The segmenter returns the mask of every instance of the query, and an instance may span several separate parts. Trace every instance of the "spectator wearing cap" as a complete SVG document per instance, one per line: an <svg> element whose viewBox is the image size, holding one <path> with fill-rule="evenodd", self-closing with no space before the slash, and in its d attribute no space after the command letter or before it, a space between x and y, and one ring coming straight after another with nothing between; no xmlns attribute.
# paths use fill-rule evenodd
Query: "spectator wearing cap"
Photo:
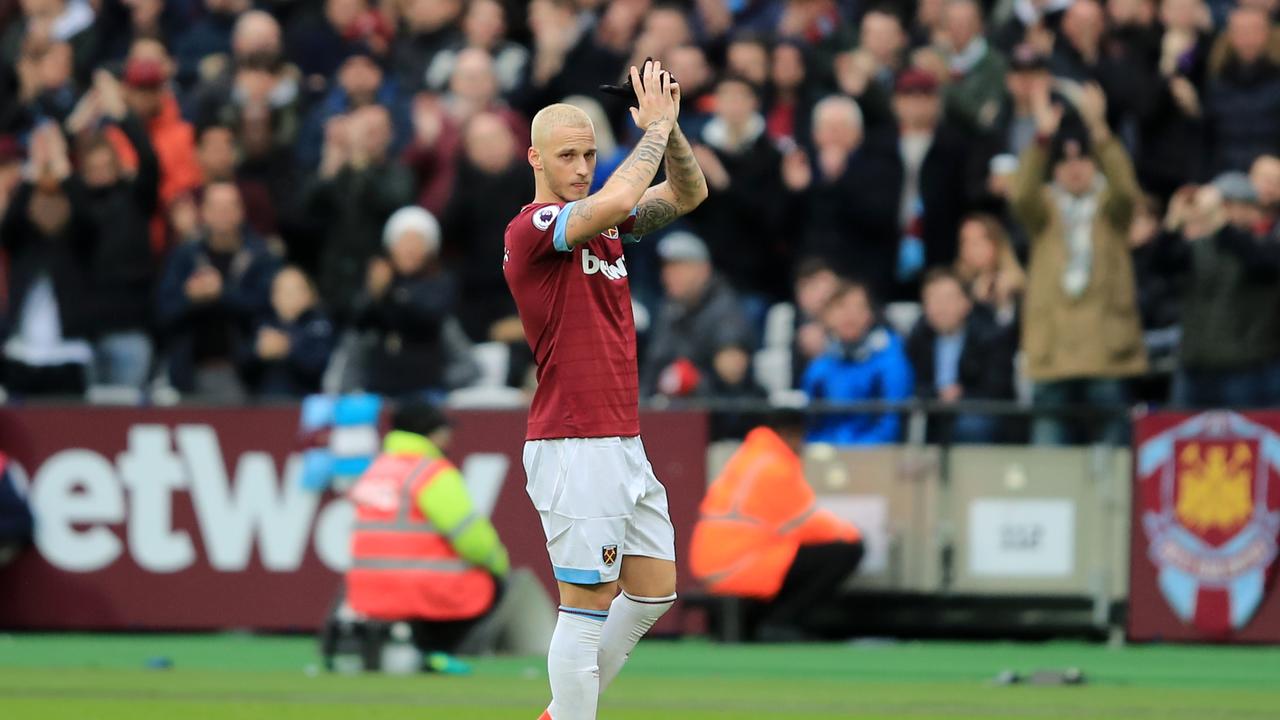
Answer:
<svg viewBox="0 0 1280 720"><path fill-rule="evenodd" d="M907 339L906 348L913 367L916 384L916 396L951 403L963 400L1009 400L1014 397L1013 364L1014 346L1009 332L998 325L984 308L976 307L966 292L959 276L949 269L939 268L927 273L922 283L923 314ZM964 413L951 416L935 416L929 433L936 438L965 443L991 443L1001 438L1001 424L997 416Z"/></svg>
<svg viewBox="0 0 1280 720"><path fill-rule="evenodd" d="M942 105L937 80L929 72L913 68L902 73L896 82L893 106L898 125L897 152L898 174L901 190L897 203L901 242L898 247L895 278L908 289L926 265L949 264L954 260L956 249L955 240L961 217L967 209L969 194L982 185L979 179L969 177L971 155L968 143L954 128L942 123Z"/></svg>
<svg viewBox="0 0 1280 720"><path fill-rule="evenodd" d="M256 322L269 311L272 280L279 264L262 239L245 226L243 203L235 183L219 182L205 188L200 206L201 228L197 239L176 246L169 255L158 287L156 317L163 338L170 381L177 390L216 402L237 402L247 398L247 389L237 366Z"/></svg>
<svg viewBox="0 0 1280 720"><path fill-rule="evenodd" d="M836 289L823 312L823 318L829 337L827 349L810 364L803 375L801 386L812 401L834 403L878 400L891 402L909 400L914 389L913 372L900 340L890 329L878 322L874 302L868 289L862 284L845 282ZM824 414L817 416L807 437L810 442L823 442L841 445L887 444L899 441L900 419L898 413Z"/></svg>
<svg viewBox="0 0 1280 720"><path fill-rule="evenodd" d="M250 341L241 347L241 372L255 396L266 398L300 398L320 391L321 380L334 346L334 329L322 308L313 281L297 266L288 266L281 269L272 280L270 308L258 321Z"/></svg>
<svg viewBox="0 0 1280 720"><path fill-rule="evenodd" d="M1232 11L1223 38L1211 57L1209 75L1204 102L1204 112L1208 125L1212 172L1231 170L1247 171L1256 156L1280 152L1280 93L1280 66L1271 48L1272 27L1270 18L1264 10L1252 7L1241 7Z"/></svg>
<svg viewBox="0 0 1280 720"><path fill-rule="evenodd" d="M160 166L160 189L158 210L151 223L151 238L153 250L163 248L167 238L167 211L178 199L200 187L203 179L195 149L195 131L191 124L182 119L176 97L167 85L173 68L167 51L159 41L146 39L135 41L125 66L124 80L126 100L130 110L144 125Z"/></svg>
<svg viewBox="0 0 1280 720"><path fill-rule="evenodd" d="M805 255L823 259L838 274L863 280L882 292L889 290L888 282L893 273L898 224L898 201L901 185L892 139L880 131L867 138L859 106L851 98L834 94L817 102L813 112L813 135L815 150L812 161L800 150L791 151L783 161L783 182L790 194L791 226L803 228L802 245Z"/></svg>
<svg viewBox="0 0 1280 720"><path fill-rule="evenodd" d="M369 391L392 396L422 395L446 390L446 369L449 359L445 328L455 308L457 293L455 281L439 264L441 237L439 224L432 214L416 205L397 210L387 221L382 237L386 253L369 262L365 288L356 301L357 326L372 333L377 337L367 364L369 368L365 386Z"/></svg>
<svg viewBox="0 0 1280 720"><path fill-rule="evenodd" d="M361 50L348 56L338 68L336 82L308 115L300 132L297 144L299 164L306 172L319 165L324 145L326 127L333 118L350 113L364 107L379 105L385 108L392 122L393 132L390 149L391 154L398 154L410 136L411 124L408 105L396 80L385 73L376 56L367 51Z"/></svg>
<svg viewBox="0 0 1280 720"><path fill-rule="evenodd" d="M944 12L943 26L944 50L951 78L943 93L944 114L948 122L958 128L974 134L985 135L995 126L1003 99L1007 64L1003 56L989 45L984 33L982 6L975 0L948 0Z"/></svg>
<svg viewBox="0 0 1280 720"><path fill-rule="evenodd" d="M735 387L745 381L745 372L722 377L718 371L732 368L717 365L717 356L727 348L747 348L752 346L752 334L737 297L732 288L713 271L710 253L700 238L688 232L678 231L665 236L658 246L658 253L663 262L662 280L665 296L650 333L641 374L641 391L645 396L662 395L676 397L711 392L716 386Z"/></svg>
<svg viewBox="0 0 1280 720"><path fill-rule="evenodd" d="M450 42L449 46L435 54L426 70L425 77L412 78L413 82L403 79L406 89L414 91L424 88L439 92L447 87L454 73L454 66L463 49L472 48L484 50L492 56L494 71L500 93L507 98L517 90L526 76L530 53L526 47L509 39L510 29L507 7L499 0L473 0L467 4L461 22L461 35ZM673 67L674 74L683 80L683 76Z"/></svg>
<svg viewBox="0 0 1280 720"><path fill-rule="evenodd" d="M759 88L741 77L728 75L716 85L716 109L714 117L705 125L700 138L694 138L694 152L712 190L710 197L691 218L698 234L707 243L715 267L732 286L748 292L781 296L785 291L785 277L776 272L784 247L782 240L782 188L779 182L780 155L768 138L764 118L760 112Z"/></svg>
<svg viewBox="0 0 1280 720"><path fill-rule="evenodd" d="M1038 139L1023 151L1013 189L1012 208L1031 238L1030 263L1022 326L1022 348L1026 361L1026 373L1035 383L1035 403L1055 407L1070 405L1117 406L1128 400L1127 378L1146 372L1147 361L1141 332L1128 234L1139 191L1129 158L1106 124L1105 97L1098 86L1086 86L1078 110L1083 124L1063 122L1064 108L1052 103L1046 88L1035 96L1033 106L1037 121ZM1047 445L1089 441L1085 425L1046 413L1033 423L1033 441ZM1127 442L1127 430L1122 417L1088 425L1101 429L1101 438L1112 443Z"/></svg>
<svg viewBox="0 0 1280 720"><path fill-rule="evenodd" d="M459 161L457 182L442 220L446 242L444 253L457 269L461 298L457 317L470 338L476 342L505 339L523 342L523 335L517 338L500 338L496 324L515 315L515 307L502 273L503 235L509 219L528 201L534 191L533 179L522 162L519 145L507 123L493 113L480 113L470 119L465 128L462 155Z"/></svg>
<svg viewBox="0 0 1280 720"><path fill-rule="evenodd" d="M1165 223L1166 232L1156 241L1161 268L1182 278L1182 335L1178 370L1174 378L1173 403L1188 407L1263 407L1280 400L1271 393L1270 380L1280 359L1280 258L1280 245L1258 239L1253 232L1261 212L1255 190L1243 172L1220 175L1212 185L1180 191L1172 199Z"/></svg>
<svg viewBox="0 0 1280 720"><path fill-rule="evenodd" d="M392 124L388 112L380 105L368 105L348 114L332 118L326 126L325 145L320 167L302 190L302 208L321 228L319 256L319 287L340 325L349 321L353 302L363 285L368 262L380 252L383 227L391 213L413 201L413 181L411 172L389 154L392 137Z"/></svg>

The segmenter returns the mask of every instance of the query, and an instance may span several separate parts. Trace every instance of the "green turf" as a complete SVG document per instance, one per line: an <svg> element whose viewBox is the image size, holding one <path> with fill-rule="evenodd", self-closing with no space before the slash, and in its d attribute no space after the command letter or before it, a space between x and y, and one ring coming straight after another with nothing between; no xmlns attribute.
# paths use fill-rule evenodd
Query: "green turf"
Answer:
<svg viewBox="0 0 1280 720"><path fill-rule="evenodd" d="M1280 717L1280 648L1245 648L1160 646L1117 648L1072 643L1022 644L901 643L812 646L718 646L702 642L647 642L641 647L602 704L601 717L613 720L665 718L685 720L882 719L1070 719L1273 720ZM402 677L325 675L315 671L314 643L308 638L260 638L245 636L154 636L0 635L0 720L257 720L389 720L433 718L468 720L534 720L548 693L541 659L502 658L478 661L471 677ZM1027 669L1081 667L1092 681L1086 688L995 687L990 681L1001 669ZM145 670L146 659L163 656L174 662L172 671Z"/></svg>

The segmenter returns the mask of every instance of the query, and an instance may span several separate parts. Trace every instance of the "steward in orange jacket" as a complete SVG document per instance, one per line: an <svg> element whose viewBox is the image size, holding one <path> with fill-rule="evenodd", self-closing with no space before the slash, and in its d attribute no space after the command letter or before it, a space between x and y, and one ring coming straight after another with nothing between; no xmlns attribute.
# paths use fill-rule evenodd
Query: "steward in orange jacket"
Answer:
<svg viewBox="0 0 1280 720"><path fill-rule="evenodd" d="M700 518L692 535L691 572L714 594L751 598L769 603L760 624L761 635L773 635L783 639L799 639L809 635L804 624L810 606L836 593L861 560L863 549L858 529L817 506L815 494L805 480L799 452L806 425L800 412L780 413L769 425L753 429L710 487L700 507Z"/></svg>

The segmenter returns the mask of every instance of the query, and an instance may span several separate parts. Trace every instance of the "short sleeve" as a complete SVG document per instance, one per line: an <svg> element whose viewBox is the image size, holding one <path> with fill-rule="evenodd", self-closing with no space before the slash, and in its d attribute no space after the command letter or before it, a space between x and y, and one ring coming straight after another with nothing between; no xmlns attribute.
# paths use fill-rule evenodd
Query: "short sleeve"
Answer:
<svg viewBox="0 0 1280 720"><path fill-rule="evenodd" d="M632 231L637 221L638 205L630 213L627 219L622 222L618 227L619 232L623 243L631 244L639 242L643 236L634 234L633 235Z"/></svg>
<svg viewBox="0 0 1280 720"><path fill-rule="evenodd" d="M537 208L527 214L517 218L510 231L516 247L508 248L514 253L531 260L537 260L554 255L558 252L567 252L569 248L564 241L564 228L567 211L573 203L563 206L556 204L548 204Z"/></svg>

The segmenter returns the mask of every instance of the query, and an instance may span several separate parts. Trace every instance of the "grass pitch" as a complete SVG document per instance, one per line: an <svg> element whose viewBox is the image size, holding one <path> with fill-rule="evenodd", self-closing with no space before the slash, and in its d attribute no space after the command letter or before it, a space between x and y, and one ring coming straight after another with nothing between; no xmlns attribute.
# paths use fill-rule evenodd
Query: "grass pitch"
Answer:
<svg viewBox="0 0 1280 720"><path fill-rule="evenodd" d="M809 646L718 646L699 641L645 641L601 704L601 718L612 720L672 720L995 719L1051 718L1105 720L1274 720L1280 717L1280 648L1161 646L1114 648L1073 643L1025 644L898 643ZM0 635L0 718L7 720L392 720L535 720L548 698L542 659L500 658L477 661L473 675L400 677L329 675L316 671L315 643L309 638L219 636ZM1091 681L1084 687L997 687L991 682L999 671L1080 667ZM172 670L147 670L147 660L158 656L171 659Z"/></svg>

